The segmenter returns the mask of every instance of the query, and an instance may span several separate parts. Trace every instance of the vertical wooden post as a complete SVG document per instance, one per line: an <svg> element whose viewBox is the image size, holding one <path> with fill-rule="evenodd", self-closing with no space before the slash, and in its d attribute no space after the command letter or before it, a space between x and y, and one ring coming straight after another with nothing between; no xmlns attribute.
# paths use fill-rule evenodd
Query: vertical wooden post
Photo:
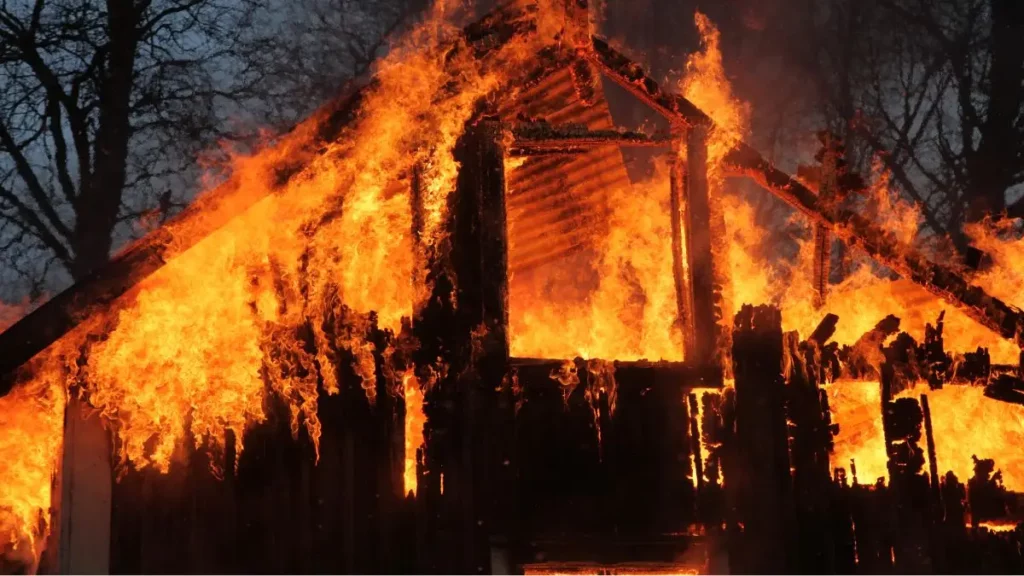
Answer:
<svg viewBox="0 0 1024 576"><path fill-rule="evenodd" d="M490 568L489 532L491 516L485 505L491 502L487 480L493 464L487 449L494 431L490 429L491 422L479 416L490 412L497 399L496 394L508 365L508 275L507 228L505 206L504 152L500 142L500 129L496 123L482 122L468 128L456 147L455 154L461 165L455 194L450 262L456 280L455 345L449 368L456 376L456 390L459 406L461 441L461 462L457 465L461 504L462 560L461 571L467 573L487 573Z"/></svg>
<svg viewBox="0 0 1024 576"><path fill-rule="evenodd" d="M934 437L929 402L926 394L921 394L920 399L924 425L929 466L929 484L931 500L929 520L929 531L928 538L933 569L941 573L948 572L945 547L942 543L942 531L940 527L944 516Z"/></svg>
<svg viewBox="0 0 1024 576"><path fill-rule="evenodd" d="M738 572L765 573L788 573L789 540L792 524L791 483L785 403L785 385L782 373L783 339L780 310L772 307L744 305L736 317L733 335L733 362L736 397L736 453L740 475L726 478L728 484L736 483L739 516L745 528L741 553L730 562L730 568Z"/></svg>
<svg viewBox="0 0 1024 576"><path fill-rule="evenodd" d="M826 305L828 287L831 268L831 252L832 236L828 228L817 223L814 227L814 253L813 270L814 292L814 304L816 308L822 308ZM822 161L821 181L819 187L819 194L825 202L832 202L836 183L837 158L830 135L826 134L824 144L824 155Z"/></svg>
<svg viewBox="0 0 1024 576"><path fill-rule="evenodd" d="M64 446L61 470L59 524L52 529L59 530L57 572L64 574L95 574L108 573L110 566L110 535L113 477L111 457L112 446L108 431L103 427L98 414L91 413L85 402L71 394L65 413Z"/></svg>
<svg viewBox="0 0 1024 576"><path fill-rule="evenodd" d="M929 402L926 394L921 394L920 399L926 436L927 449L929 464L930 481L933 503L933 510L938 511L942 510L936 451Z"/></svg>
<svg viewBox="0 0 1024 576"><path fill-rule="evenodd" d="M699 365L712 366L716 364L719 338L719 328L716 321L714 287L714 273L712 257L712 226L707 171L707 126L694 126L687 130L686 170L682 209L686 218L684 228L688 275L692 297L693 352L687 351L688 357Z"/></svg>
<svg viewBox="0 0 1024 576"><path fill-rule="evenodd" d="M821 224L815 224L813 232L814 249L813 270L814 294L814 306L819 309L824 307L826 303L831 261L831 232Z"/></svg>
<svg viewBox="0 0 1024 576"><path fill-rule="evenodd" d="M695 336L695 329L691 312L693 308L693 301L689 275L688 254L686 248L683 228L687 218L685 199L686 191L686 166L682 157L684 145L680 140L686 136L680 135L673 142L670 179L670 212L673 273L677 305L677 313L676 324L682 336L684 358L688 359L696 355Z"/></svg>

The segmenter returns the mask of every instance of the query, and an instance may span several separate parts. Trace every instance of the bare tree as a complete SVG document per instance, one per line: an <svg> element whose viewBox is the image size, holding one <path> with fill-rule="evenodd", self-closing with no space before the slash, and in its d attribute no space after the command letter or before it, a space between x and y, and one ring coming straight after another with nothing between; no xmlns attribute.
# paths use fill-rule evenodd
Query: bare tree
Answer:
<svg viewBox="0 0 1024 576"><path fill-rule="evenodd" d="M788 44L792 60L810 81L820 99L822 116L847 137L851 149L882 158L902 191L922 207L926 226L939 236L949 236L961 250L967 245L961 225L993 214L1024 215L1024 203L1007 204L1007 192L1024 182L1024 41L1024 3L1012 0L834 0L827 2L808 2L801 22Z"/></svg>
<svg viewBox="0 0 1024 576"><path fill-rule="evenodd" d="M185 204L196 191L201 154L218 151L218 141L251 143L258 132L286 129L336 93L344 81L365 71L387 47L389 36L421 9L424 0L0 0L0 199L0 253L7 298L53 291L55 286L87 274L107 260L113 248L157 223Z"/></svg>
<svg viewBox="0 0 1024 576"><path fill-rule="evenodd" d="M246 45L246 61L262 72L257 98L247 104L246 118L251 125L283 129L301 120L317 106L335 96L346 81L365 74L388 49L391 41L423 11L429 0L271 0L271 7L255 25L263 33L250 37Z"/></svg>
<svg viewBox="0 0 1024 576"><path fill-rule="evenodd" d="M254 79L235 51L258 6L258 0L0 0L0 181L0 252L7 267L38 291L63 273L78 279L106 261L115 243L131 235L130 223L155 210L164 214L183 201L196 154L220 137L222 101L239 101L248 96Z"/></svg>

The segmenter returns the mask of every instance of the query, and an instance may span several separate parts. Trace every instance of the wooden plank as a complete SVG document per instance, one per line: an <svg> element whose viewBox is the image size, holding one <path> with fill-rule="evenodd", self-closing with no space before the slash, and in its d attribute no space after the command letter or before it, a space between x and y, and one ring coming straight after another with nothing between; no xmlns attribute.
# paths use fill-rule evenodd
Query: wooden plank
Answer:
<svg viewBox="0 0 1024 576"><path fill-rule="evenodd" d="M622 130L590 130L584 125L554 125L543 122L516 123L511 129L514 141L509 150L509 155L531 155L537 152L578 151L605 146L645 147L668 148L673 141L663 136L646 134L642 132Z"/></svg>
<svg viewBox="0 0 1024 576"><path fill-rule="evenodd" d="M740 573L785 573L790 571L789 539L792 534L792 500L785 403L785 383L781 372L783 363L783 338L780 312L774 307L744 305L736 317L733 335L733 360L736 396L736 455L741 473L736 476L727 475L727 484L736 484L740 521L744 526L742 545L730 562L730 568Z"/></svg>
<svg viewBox="0 0 1024 576"><path fill-rule="evenodd" d="M693 303L691 284L689 273L690 268L686 260L684 228L687 217L685 200L686 170L685 163L681 157L682 143L677 139L673 145L673 150L670 173L670 212L672 243L673 275L677 306L677 314L676 323L683 337L683 358L696 351L695 336L692 313Z"/></svg>
<svg viewBox="0 0 1024 576"><path fill-rule="evenodd" d="M815 307L820 309L826 305L831 266L831 252L832 236L828 227L818 222L814 227L813 235L814 245L814 254L812 275L814 284ZM837 159L830 135L825 135L819 192L819 197L827 204L835 201L834 196L837 165Z"/></svg>
<svg viewBox="0 0 1024 576"><path fill-rule="evenodd" d="M431 521L438 526L425 536L434 541L428 547L434 557L423 570L465 573L487 573L490 564L488 496L493 487L487 483L492 424L485 415L493 412L499 387L508 365L508 254L506 234L504 152L499 142L500 130L495 122L481 122L467 127L453 153L461 165L450 207L450 250L431 263L435 294L455 294L451 297L431 298L413 329L424 344L415 355L421 367L441 361L447 368L447 377L442 379L428 397L427 465L430 481L420 489Z"/></svg>

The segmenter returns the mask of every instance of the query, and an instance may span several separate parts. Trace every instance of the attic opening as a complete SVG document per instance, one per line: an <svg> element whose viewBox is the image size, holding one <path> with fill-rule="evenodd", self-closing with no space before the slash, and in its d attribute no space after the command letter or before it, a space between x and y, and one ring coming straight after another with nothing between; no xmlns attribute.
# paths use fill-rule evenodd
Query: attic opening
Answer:
<svg viewBox="0 0 1024 576"><path fill-rule="evenodd" d="M523 148L506 161L506 206L508 217L509 273L509 335L511 356L526 358L594 358L625 361L645 360L682 362L685 358L684 327L687 300L677 288L673 272L675 263L681 261L680 243L666 241L682 231L672 227L671 158L667 141L641 142L660 151L652 176L632 182L623 163L623 147L642 144L638 141L621 144L610 140L576 148L566 141L561 148ZM533 127L535 136L552 136L556 129L542 125ZM571 132L581 136L587 127L583 124ZM564 140L572 140L572 134L563 134Z"/></svg>

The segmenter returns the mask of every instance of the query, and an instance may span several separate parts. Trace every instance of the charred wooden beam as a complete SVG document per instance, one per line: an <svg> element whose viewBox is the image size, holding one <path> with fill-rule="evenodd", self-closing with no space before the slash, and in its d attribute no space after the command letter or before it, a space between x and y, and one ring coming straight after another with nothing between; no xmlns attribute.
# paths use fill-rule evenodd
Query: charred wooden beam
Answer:
<svg viewBox="0 0 1024 576"><path fill-rule="evenodd" d="M929 481L931 490L932 502L932 508L935 519L941 520L942 516L942 509L940 487L940 480L938 474L938 468L935 444L930 408L927 395L922 393L920 396L920 404L922 409L930 476Z"/></svg>
<svg viewBox="0 0 1024 576"><path fill-rule="evenodd" d="M824 346L835 333L839 319L836 314L828 313L821 321L807 340L814 342L820 347Z"/></svg>
<svg viewBox="0 0 1024 576"><path fill-rule="evenodd" d="M460 447L454 451L462 457L449 463L450 477L459 489L456 522L462 536L457 563L459 572L489 572L489 539L491 512L487 504L491 487L487 484L489 444L495 433L485 415L494 413L499 388L507 370L509 351L508 336L508 257L505 195L504 155L498 123L481 122L467 128L453 152L460 164L454 201L450 265L455 280L454 327L454 347L445 359L452 371Z"/></svg>
<svg viewBox="0 0 1024 576"><path fill-rule="evenodd" d="M509 155L533 155L537 153L572 152L583 151L602 146L662 147L670 147L671 141L666 136L650 135L641 132L620 130L589 130L585 125L553 125L543 122L517 123L511 130L514 141L509 151Z"/></svg>
<svg viewBox="0 0 1024 576"><path fill-rule="evenodd" d="M931 262L915 249L861 215L849 210L826 205L808 186L775 167L749 145L739 142L725 157L724 162L738 173L752 179L816 223L824 226L846 244L860 249L873 259L918 284L1001 336L1024 347L1024 313L971 284L951 267ZM592 37L589 56L608 77L673 122L682 126L712 126L710 117L685 98L662 90L643 68L613 48L603 39Z"/></svg>
<svg viewBox="0 0 1024 576"><path fill-rule="evenodd" d="M815 224L813 232L814 247L812 276L814 285L814 306L819 309L825 306L827 299L828 285L831 268L831 242L832 238L828 228L820 224Z"/></svg>
<svg viewBox="0 0 1024 576"><path fill-rule="evenodd" d="M819 372L813 364L818 344L811 342L800 342L796 332L788 332L784 335L784 363L787 378L786 389L786 416L790 434L789 443L799 547L795 560L798 573L833 573L836 560L830 545L830 508L829 495L831 480L829 454L832 450L836 428L831 425L826 393L820 387Z"/></svg>
<svg viewBox="0 0 1024 576"><path fill-rule="evenodd" d="M679 330L683 337L683 346L684 358L696 350L695 341L695 332L692 313L693 303L689 263L686 260L684 228L687 217L685 201L686 171L681 154L681 143L677 141L673 147L670 176L670 214L672 242L673 275L677 307L677 315L676 322Z"/></svg>
<svg viewBox="0 0 1024 576"><path fill-rule="evenodd" d="M683 231L685 240L692 305L690 311L693 333L693 349L686 352L697 364L712 365L716 360L719 335L715 311L715 282L712 251L712 217L707 172L707 126L694 126L687 129L686 164L682 206L686 219Z"/></svg>
<svg viewBox="0 0 1024 576"><path fill-rule="evenodd" d="M831 267L831 252L832 236L828 227L818 222L814 227L814 244L813 277L815 296L815 306L819 308L824 307L826 303ZM830 135L826 133L824 143L819 191L819 197L826 206L834 202L837 165L837 157Z"/></svg>
<svg viewBox="0 0 1024 576"><path fill-rule="evenodd" d="M736 396L736 455L742 472L736 477L728 476L727 484L736 484L737 508L744 527L743 544L736 557L730 559L730 567L740 573L782 573L791 571L789 544L792 522L791 482L785 402L786 389L782 372L783 360L783 337L780 311L774 307L744 305L736 317L732 340L733 352L732 357Z"/></svg>

